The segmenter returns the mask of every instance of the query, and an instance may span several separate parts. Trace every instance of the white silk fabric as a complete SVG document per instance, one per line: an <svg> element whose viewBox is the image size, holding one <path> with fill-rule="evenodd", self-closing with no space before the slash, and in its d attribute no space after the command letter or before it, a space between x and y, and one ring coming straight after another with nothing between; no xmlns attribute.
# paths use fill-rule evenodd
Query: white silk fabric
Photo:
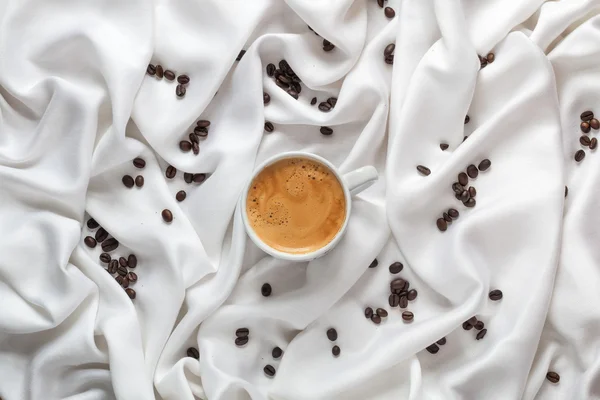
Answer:
<svg viewBox="0 0 600 400"><path fill-rule="evenodd" d="M582 163L573 161L579 145L579 113L589 109L600 115L600 0L389 0L397 15L390 21L374 0L0 0L0 397L5 400L150 400L309 400L600 399L600 265L599 154L588 149ZM335 250L314 262L296 264L269 258L248 241L235 205L256 164L277 153L294 150L314 152L332 161L343 173L368 164L377 167L381 180L355 198L347 233ZM90 215L122 243L112 256L138 255L137 298L132 302L98 261L100 250L83 245ZM387 267L396 260L405 264L401 273L420 294L408 307L416 316L410 324L386 304L392 277ZM493 167L476 179L477 206L469 210L456 201L450 187L459 172L487 157ZM292 99L266 75L265 66L286 59L303 82L299 100ZM150 61L191 77L185 99L175 97L175 84L145 75ZM178 145L200 117L213 122L197 157L180 152ZM460 325L474 314L487 325L487 336L479 341ZM451 206L462 215L442 234L434 221ZM366 306L387 308L390 314L378 327L363 316ZM144 188L126 189L120 181L123 174L144 175ZM336 108L325 114L309 103L315 95L320 101L337 96ZM335 326L342 355L333 358L325 330ZM243 349L234 345L235 329L248 326L251 340ZM210 174L202 185L184 183L182 172ZM396 43L394 66L384 63L383 48ZM443 336L448 341L435 356L423 350ZM495 61L480 71L478 56L495 52ZM331 53L322 51L322 41L306 25L337 46ZM495 303L487 299L490 289L502 289L505 298ZM172 209L175 221L165 225L159 212ZM146 159L146 168L136 171L131 162L136 156ZM561 374L558 385L544 379L548 370ZM176 179L165 179L167 164L178 168ZM199 348L200 360L185 356L189 346ZM259 291L265 281L274 287L267 299ZM425 178L415 170L421 163L433 171ZM174 193L186 189L188 199L178 204ZM285 351L280 361L270 355L276 345ZM278 371L271 379L262 370L268 363ZM332 137L319 134L321 125L334 128ZM274 123L274 133L264 133L264 120ZM263 90L271 95L271 103L263 106ZM234 60L242 48L247 51L239 63ZM367 268L375 257L379 267Z"/></svg>

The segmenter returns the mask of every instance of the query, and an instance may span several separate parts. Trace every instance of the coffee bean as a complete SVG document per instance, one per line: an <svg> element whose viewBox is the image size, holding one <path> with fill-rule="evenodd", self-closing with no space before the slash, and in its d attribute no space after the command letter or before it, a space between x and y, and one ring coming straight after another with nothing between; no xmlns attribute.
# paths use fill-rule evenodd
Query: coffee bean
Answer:
<svg viewBox="0 0 600 400"><path fill-rule="evenodd" d="M270 365L266 365L264 368L264 370L265 374L269 377L273 377L276 373L276 371L274 367Z"/></svg>
<svg viewBox="0 0 600 400"><path fill-rule="evenodd" d="M156 73L156 68L153 64L149 64L147 68L147 74L154 76Z"/></svg>
<svg viewBox="0 0 600 400"><path fill-rule="evenodd" d="M268 93L264 92L263 93L263 101L266 106L270 101L271 99L270 100L270 95Z"/></svg>
<svg viewBox="0 0 600 400"><path fill-rule="evenodd" d="M270 122L266 121L264 125L264 129L265 131L270 133L274 131L274 125Z"/></svg>
<svg viewBox="0 0 600 400"><path fill-rule="evenodd" d="M186 192L182 190L178 192L177 192L176 196L176 200L180 202L184 201L186 197Z"/></svg>
<svg viewBox="0 0 600 400"><path fill-rule="evenodd" d="M590 142L591 141L589 137L585 135L582 135L579 140L581 145L585 146L589 146Z"/></svg>
<svg viewBox="0 0 600 400"><path fill-rule="evenodd" d="M388 316L388 312L385 309L381 308L377 308L376 312L378 316L380 316L382 318L386 318Z"/></svg>
<svg viewBox="0 0 600 400"><path fill-rule="evenodd" d="M443 218L449 225L452 221L452 219L445 211L442 215Z"/></svg>
<svg viewBox="0 0 600 400"><path fill-rule="evenodd" d="M93 237L89 236L88 236L84 238L84 243L90 248L95 248L97 243L96 241Z"/></svg>
<svg viewBox="0 0 600 400"><path fill-rule="evenodd" d="M192 143L192 151L194 155L198 155L199 151L199 144L197 143Z"/></svg>
<svg viewBox="0 0 600 400"><path fill-rule="evenodd" d="M136 298L136 291L133 289L129 288L125 290L126 294L128 295L131 300L132 298L132 300Z"/></svg>
<svg viewBox="0 0 600 400"><path fill-rule="evenodd" d="M551 382L554 383L558 383L560 380L560 375L557 373L553 371L551 371L546 374L546 379Z"/></svg>
<svg viewBox="0 0 600 400"><path fill-rule="evenodd" d="M249 336L249 329L247 328L238 328L235 333L236 337L244 337Z"/></svg>
<svg viewBox="0 0 600 400"><path fill-rule="evenodd" d="M470 187L469 187L468 191L469 195L471 198L476 197L477 191L476 193L476 188L472 186Z"/></svg>
<svg viewBox="0 0 600 400"><path fill-rule="evenodd" d="M379 315L375 314L374 313L371 317L371 321L376 324L379 325L381 322L381 317Z"/></svg>
<svg viewBox="0 0 600 400"><path fill-rule="evenodd" d="M443 232L447 230L447 222L442 218L438 218L436 222L436 224L438 228L441 232Z"/></svg>
<svg viewBox="0 0 600 400"><path fill-rule="evenodd" d="M291 89L286 92L292 97L297 100L299 96L298 97L298 92L297 92L294 90Z"/></svg>
<svg viewBox="0 0 600 400"><path fill-rule="evenodd" d="M326 102L321 102L318 107L320 111L327 112L329 112L331 109L332 108L330 104Z"/></svg>
<svg viewBox="0 0 600 400"><path fill-rule="evenodd" d="M393 65L394 61L394 55L389 55L384 58L385 63L391 65Z"/></svg>
<svg viewBox="0 0 600 400"><path fill-rule="evenodd" d="M364 312L365 317L368 319L369 319L373 316L374 312L372 308L371 307L367 307Z"/></svg>
<svg viewBox="0 0 600 400"><path fill-rule="evenodd" d="M436 354L439 350L439 348L437 344L433 344L427 347L426 348L427 351L432 354Z"/></svg>
<svg viewBox="0 0 600 400"><path fill-rule="evenodd" d="M315 97L314 96L311 100L310 104L313 105L315 105L317 102L317 98Z"/></svg>
<svg viewBox="0 0 600 400"><path fill-rule="evenodd" d="M109 273L114 274L116 273L119 266L118 261L116 260L111 260L109 264L108 269Z"/></svg>
<svg viewBox="0 0 600 400"><path fill-rule="evenodd" d="M115 279L117 283L118 283L120 287L121 286L123 282L123 276L119 275L115 278Z"/></svg>
<svg viewBox="0 0 600 400"><path fill-rule="evenodd" d="M192 148L192 143L188 142L190 141L180 141L179 145L180 149L184 152L189 152Z"/></svg>
<svg viewBox="0 0 600 400"><path fill-rule="evenodd" d="M265 297L269 297L272 293L272 288L270 284L268 283L264 283L261 288L261 294Z"/></svg>
<svg viewBox="0 0 600 400"><path fill-rule="evenodd" d="M469 321L465 321L464 323L463 321L462 328L465 330L470 330L474 327L473 326Z"/></svg>
<svg viewBox="0 0 600 400"><path fill-rule="evenodd" d="M580 128L583 133L589 133L591 129L591 127L589 123L587 122L583 122L580 124Z"/></svg>
<svg viewBox="0 0 600 400"><path fill-rule="evenodd" d="M574 161L580 162L584 159L585 155L585 152L582 150L578 150L575 154L574 159L576 160Z"/></svg>
<svg viewBox="0 0 600 400"><path fill-rule="evenodd" d="M330 341L336 341L338 337L337 331L333 328L331 328L327 330L327 336Z"/></svg>
<svg viewBox="0 0 600 400"><path fill-rule="evenodd" d="M464 190L460 195L459 199L464 202L466 202L470 197L469 192L466 190Z"/></svg>
<svg viewBox="0 0 600 400"><path fill-rule="evenodd" d="M128 280L127 276L123 276L122 283L121 281L121 286L124 288L128 288L129 286L129 278Z"/></svg>
<svg viewBox="0 0 600 400"><path fill-rule="evenodd" d="M586 122L587 122L594 118L594 113L591 111L584 111L580 116L581 121Z"/></svg>
<svg viewBox="0 0 600 400"><path fill-rule="evenodd" d="M338 99L335 97L330 97L327 99L327 103L333 108L336 106L337 102Z"/></svg>
<svg viewBox="0 0 600 400"><path fill-rule="evenodd" d="M283 89L287 89L289 88L289 84L282 81L278 79L274 82L278 85L277 86Z"/></svg>
<svg viewBox="0 0 600 400"><path fill-rule="evenodd" d="M123 258L125 257L120 257L119 260L118 259L120 265L124 267L127 267L128 265L127 259Z"/></svg>
<svg viewBox="0 0 600 400"><path fill-rule="evenodd" d="M389 267L389 269L390 273L395 274L396 274L402 271L403 267L403 264L400 262L393 262Z"/></svg>
<svg viewBox="0 0 600 400"><path fill-rule="evenodd" d="M489 292L489 298L493 301L497 301L502 299L503 298L503 294L501 290L496 289Z"/></svg>
<svg viewBox="0 0 600 400"><path fill-rule="evenodd" d="M108 237L108 232L103 228L99 228L95 235L95 238L98 243L101 243L105 241Z"/></svg>
<svg viewBox="0 0 600 400"><path fill-rule="evenodd" d="M400 298L399 303L399 307L403 309L407 307L408 305L408 299L406 295L401 295Z"/></svg>
<svg viewBox="0 0 600 400"><path fill-rule="evenodd" d="M391 307L396 307L399 305L400 297L399 295L395 294L390 294L389 298L388 299L388 303L390 306Z"/></svg>
<svg viewBox="0 0 600 400"><path fill-rule="evenodd" d="M473 325L476 330L482 330L484 327L484 322L482 321L478 321Z"/></svg>
<svg viewBox="0 0 600 400"><path fill-rule="evenodd" d="M236 61L240 61L246 52L246 50L241 50L237 57L236 56Z"/></svg>
<svg viewBox="0 0 600 400"><path fill-rule="evenodd" d="M172 81L175 79L175 73L173 71L169 70L165 70L164 72L164 76L167 80Z"/></svg>
<svg viewBox="0 0 600 400"><path fill-rule="evenodd" d="M189 173L184 173L184 181L189 184L190 183L192 183L193 179L193 174Z"/></svg>
<svg viewBox="0 0 600 400"><path fill-rule="evenodd" d="M477 178L479 172L476 166L472 164L467 167L467 174L470 178L474 179Z"/></svg>
<svg viewBox="0 0 600 400"><path fill-rule="evenodd" d="M128 188L132 188L134 185L134 180L130 175L126 175L122 177L122 183Z"/></svg>
<svg viewBox="0 0 600 400"><path fill-rule="evenodd" d="M387 18L391 19L395 17L395 10L390 7L385 7L384 12L384 13Z"/></svg>
<svg viewBox="0 0 600 400"><path fill-rule="evenodd" d="M382 8L384 7L384 1L386 0L377 0L378 5Z"/></svg>
<svg viewBox="0 0 600 400"><path fill-rule="evenodd" d="M187 356L198 360L200 355L199 356L199 351L195 348L193 347L191 347L187 349Z"/></svg>
<svg viewBox="0 0 600 400"><path fill-rule="evenodd" d="M489 159L485 159L481 161L478 167L478 169L482 172L483 172L489 169L491 165L491 161Z"/></svg>
<svg viewBox="0 0 600 400"><path fill-rule="evenodd" d="M90 218L87 222L87 227L90 229L95 229L99 227L99 225L97 221L96 221L92 218Z"/></svg>
<svg viewBox="0 0 600 400"><path fill-rule="evenodd" d="M325 39L323 41L323 49L325 52L329 52L333 50L335 47L335 45L334 45L330 42Z"/></svg>
<svg viewBox="0 0 600 400"><path fill-rule="evenodd" d="M288 73L288 75L291 70L291 68L286 60L280 60L278 64L279 68L286 73Z"/></svg>
<svg viewBox="0 0 600 400"><path fill-rule="evenodd" d="M333 131L334 130L328 127L324 126L320 128L321 135L322 134L326 136L332 135Z"/></svg>
<svg viewBox="0 0 600 400"><path fill-rule="evenodd" d="M378 260L376 259L375 258L369 266L369 268L374 268L378 266Z"/></svg>
<svg viewBox="0 0 600 400"><path fill-rule="evenodd" d="M199 143L199 140L197 134L194 132L190 133L189 132L188 138L189 136L189 141L192 143Z"/></svg>
<svg viewBox="0 0 600 400"><path fill-rule="evenodd" d="M600 129L600 122L599 120L594 118L595 119L590 120L590 127L595 130L596 130Z"/></svg>
<svg viewBox="0 0 600 400"><path fill-rule="evenodd" d="M384 55L384 57L393 54L395 49L395 44L393 43L389 43L385 48L383 53Z"/></svg>
<svg viewBox="0 0 600 400"><path fill-rule="evenodd" d="M138 175L135 179L135 185L138 187L142 187L144 184L144 177L140 175Z"/></svg>
<svg viewBox="0 0 600 400"><path fill-rule="evenodd" d="M457 182L454 182L452 185L452 189L456 194L460 194L465 190L464 186Z"/></svg>
<svg viewBox="0 0 600 400"><path fill-rule="evenodd" d="M235 340L235 345L239 347L241 347L247 344L249 340L249 337L247 336L243 336L245 337L237 337Z"/></svg>
<svg viewBox="0 0 600 400"><path fill-rule="evenodd" d="M474 198L470 198L462 204L469 208L471 208L475 207L476 203L476 201Z"/></svg>
<svg viewBox="0 0 600 400"><path fill-rule="evenodd" d="M467 140L465 139L468 139L468 136L464 136L463 138L463 142Z"/></svg>
<svg viewBox="0 0 600 400"><path fill-rule="evenodd" d="M470 122L470 118L469 115L466 115L464 120L464 124L466 124Z"/></svg>
<svg viewBox="0 0 600 400"><path fill-rule="evenodd" d="M156 76L161 79L163 78L164 74L164 70L162 66L161 65L157 65L156 68Z"/></svg>
<svg viewBox="0 0 600 400"><path fill-rule="evenodd" d="M145 167L146 163L144 159L138 157L133 160L133 164L136 168L141 169L142 169Z"/></svg>
<svg viewBox="0 0 600 400"><path fill-rule="evenodd" d="M416 167L418 171L418 173L419 171L422 175L427 176L431 174L431 170L429 168L422 165L419 165Z"/></svg>
<svg viewBox="0 0 600 400"><path fill-rule="evenodd" d="M459 216L459 212L455 209L452 208L448 209L448 215L453 219L457 219Z"/></svg>
<svg viewBox="0 0 600 400"><path fill-rule="evenodd" d="M479 59L480 57L480 69L482 69L487 66L488 62L488 61L485 57L481 57L480 55Z"/></svg>
<svg viewBox="0 0 600 400"><path fill-rule="evenodd" d="M274 73L276 69L276 67L274 64L270 63L266 66L266 72L269 77L273 77Z"/></svg>
<svg viewBox="0 0 600 400"><path fill-rule="evenodd" d="M126 267L121 265L121 266L118 267L117 272L120 276L126 276L128 272Z"/></svg>
<svg viewBox="0 0 600 400"><path fill-rule="evenodd" d="M459 184L463 186L463 187L467 185L468 183L468 177L466 173L462 172L458 174L458 180Z"/></svg>
<svg viewBox="0 0 600 400"><path fill-rule="evenodd" d="M187 91L185 86L181 84L178 84L176 87L176 96L180 98L184 97Z"/></svg>
<svg viewBox="0 0 600 400"><path fill-rule="evenodd" d="M136 273L132 272L128 272L127 276L126 276L130 282L135 283L133 282L137 282L138 278Z"/></svg>
<svg viewBox="0 0 600 400"><path fill-rule="evenodd" d="M440 145L440 149L443 151L447 150L449 147L449 145L444 143L441 143Z"/></svg>
<svg viewBox="0 0 600 400"><path fill-rule="evenodd" d="M493 53L489 53L486 57L486 58L488 62L489 63L493 63L495 59L495 54Z"/></svg>
<svg viewBox="0 0 600 400"><path fill-rule="evenodd" d="M478 320L476 316L471 317L469 320L466 321L470 323L468 324L475 325L478 321Z"/></svg>
<svg viewBox="0 0 600 400"><path fill-rule="evenodd" d="M597 148L598 144L598 140L596 138L592 138L590 142L589 148L592 150L596 150L594 149Z"/></svg>
<svg viewBox="0 0 600 400"><path fill-rule="evenodd" d="M99 257L100 261L104 263L110 263L111 259L111 256L107 253L101 253Z"/></svg>
<svg viewBox="0 0 600 400"><path fill-rule="evenodd" d="M566 198L568 194L568 188L566 185L565 188L564 197Z"/></svg>
<svg viewBox="0 0 600 400"><path fill-rule="evenodd" d="M395 290L393 289L397 289L402 290L404 287L406 282L405 280L401 278L396 278L398 279L394 279L390 284L390 289Z"/></svg>
<svg viewBox="0 0 600 400"><path fill-rule="evenodd" d="M176 168L170 165L169 165L166 170L166 172L165 174L167 178L171 179L175 177L177 172Z"/></svg>
<svg viewBox="0 0 600 400"><path fill-rule="evenodd" d="M211 123L210 121L206 120L198 120L196 124L198 128L206 128L210 127Z"/></svg>
<svg viewBox="0 0 600 400"><path fill-rule="evenodd" d="M177 82L182 85L186 85L189 84L190 80L189 76L187 75L179 75L177 78Z"/></svg>
<svg viewBox="0 0 600 400"><path fill-rule="evenodd" d="M208 135L208 129L204 127L198 127L198 126L194 128L194 132L197 137L202 138L206 138Z"/></svg>
<svg viewBox="0 0 600 400"><path fill-rule="evenodd" d="M279 75L276 79L276 81L278 81L287 85L288 85L293 81L288 76L281 74L283 75Z"/></svg>
<svg viewBox="0 0 600 400"><path fill-rule="evenodd" d="M436 342L439 345L445 345L447 341L445 337L444 337L440 339Z"/></svg>
<svg viewBox="0 0 600 400"><path fill-rule="evenodd" d="M332 352L333 356L338 357L340 355L341 351L338 345L332 347Z"/></svg>
<svg viewBox="0 0 600 400"><path fill-rule="evenodd" d="M206 174L202 173L197 173L199 174L194 174L192 179L194 183L200 183L204 182L206 178Z"/></svg>
<svg viewBox="0 0 600 400"><path fill-rule="evenodd" d="M482 329L482 330L478 332L476 336L476 340L480 340L484 338L487 332L487 329Z"/></svg>
<svg viewBox="0 0 600 400"><path fill-rule="evenodd" d="M414 318L414 314L412 312L408 311L404 311L402 314L402 319L406 322L412 322Z"/></svg>
<svg viewBox="0 0 600 400"><path fill-rule="evenodd" d="M407 294L407 298L409 301L413 301L417 298L418 294L418 293L416 289L411 289Z"/></svg>
<svg viewBox="0 0 600 400"><path fill-rule="evenodd" d="M161 214L162 217L164 221L168 223L172 222L173 218L172 212L170 210L166 209L164 209Z"/></svg>

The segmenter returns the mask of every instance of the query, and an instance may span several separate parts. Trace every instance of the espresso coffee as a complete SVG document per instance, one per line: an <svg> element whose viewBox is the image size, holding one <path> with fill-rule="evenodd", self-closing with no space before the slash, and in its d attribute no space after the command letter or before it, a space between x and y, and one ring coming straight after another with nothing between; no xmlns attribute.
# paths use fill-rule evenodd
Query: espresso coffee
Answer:
<svg viewBox="0 0 600 400"><path fill-rule="evenodd" d="M279 251L292 254L303 254L315 251L327 245L341 229L346 217L346 203L343 187L334 173L326 166L314 160L306 158L288 158L277 161L263 169L252 182L247 195L246 210L250 225L258 237L267 245Z"/></svg>

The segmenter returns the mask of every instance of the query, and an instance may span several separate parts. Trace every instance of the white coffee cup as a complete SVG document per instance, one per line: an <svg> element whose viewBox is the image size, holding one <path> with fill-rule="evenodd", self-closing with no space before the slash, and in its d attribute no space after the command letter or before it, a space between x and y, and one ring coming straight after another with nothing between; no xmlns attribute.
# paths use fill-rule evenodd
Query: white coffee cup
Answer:
<svg viewBox="0 0 600 400"><path fill-rule="evenodd" d="M372 185L378 178L377 170L372 166L365 166L350 172L342 175L329 161L317 155L306 152L285 152L268 159L258 166L244 189L239 205L241 209L243 221L248 235L251 239L260 249L276 258L291 261L309 261L323 256L338 244L345 232L347 227L351 211L351 196L357 194ZM254 231L251 225L248 217L246 208L248 192L253 181L260 172L268 166L280 160L289 158L302 158L313 160L326 166L333 172L343 188L346 206L346 213L344 221L339 231L329 243L322 247L312 252L300 254L295 254L283 252L273 248L262 241Z"/></svg>

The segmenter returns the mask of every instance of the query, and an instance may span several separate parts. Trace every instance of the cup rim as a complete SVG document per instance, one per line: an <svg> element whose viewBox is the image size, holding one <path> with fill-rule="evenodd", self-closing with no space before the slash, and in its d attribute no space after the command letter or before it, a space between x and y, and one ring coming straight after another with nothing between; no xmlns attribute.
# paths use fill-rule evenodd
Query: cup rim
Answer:
<svg viewBox="0 0 600 400"><path fill-rule="evenodd" d="M333 164L324 158L313 153L293 151L278 154L269 158L256 167L251 176L248 182L244 187L239 206L241 207L243 221L247 234L256 246L266 253L276 258L288 261L309 261L320 257L324 255L337 245L346 230L348 224L351 211L351 197L350 192L341 174ZM344 221L339 230L329 243L322 247L309 253L295 254L283 252L273 248L265 243L254 231L247 216L246 203L250 186L257 175L261 172L268 166L276 162L288 158L305 158L314 160L328 167L334 174L342 187L346 204L346 211Z"/></svg>

